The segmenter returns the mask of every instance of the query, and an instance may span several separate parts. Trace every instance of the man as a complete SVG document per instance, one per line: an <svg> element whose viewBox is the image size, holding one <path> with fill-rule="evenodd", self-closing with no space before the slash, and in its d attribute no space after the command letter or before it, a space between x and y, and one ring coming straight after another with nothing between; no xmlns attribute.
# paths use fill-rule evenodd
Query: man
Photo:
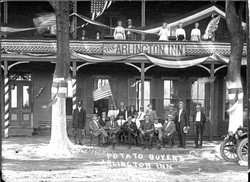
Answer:
<svg viewBox="0 0 250 182"><path fill-rule="evenodd" d="M175 34L176 32L176 40L181 40L182 41L186 40L186 33L184 29L182 28L183 24L181 22L179 25L179 28L177 28Z"/></svg>
<svg viewBox="0 0 250 182"><path fill-rule="evenodd" d="M78 101L78 106L75 110L74 108L73 115L73 127L75 132L74 139L75 144L79 143L79 145L82 145L82 135L85 134L85 130L86 116L86 112L82 107L82 101ZM77 141L78 139L78 143Z"/></svg>
<svg viewBox="0 0 250 182"><path fill-rule="evenodd" d="M102 116L101 117L98 121L101 126L104 127L105 127L106 124L108 120L108 117L106 116L106 112L102 112Z"/></svg>
<svg viewBox="0 0 250 182"><path fill-rule="evenodd" d="M142 150L143 148L144 150L147 146L146 138L149 138L149 145L148 149L152 149L152 145L154 132L154 126L153 122L150 122L149 117L148 115L145 115L144 120L141 124L140 129L140 139L143 146Z"/></svg>
<svg viewBox="0 0 250 182"><path fill-rule="evenodd" d="M108 112L108 116L110 119L111 115L112 115L116 117L118 113L117 112L117 111L112 103L110 106L110 108Z"/></svg>
<svg viewBox="0 0 250 182"><path fill-rule="evenodd" d="M158 122L158 118L155 118L154 121L154 132L158 139L157 142L157 149L160 150L161 149L162 137L162 131L163 127L161 123Z"/></svg>
<svg viewBox="0 0 250 182"><path fill-rule="evenodd" d="M176 130L176 128L172 118L173 118L171 114L170 114L165 121L164 125L163 126L163 138L169 138L170 140L170 147L173 148L174 142L174 133ZM164 145L164 140L163 142L163 147Z"/></svg>
<svg viewBox="0 0 250 182"><path fill-rule="evenodd" d="M180 145L177 147L184 147L182 148L186 149L186 134L183 130L185 126L188 130L189 128L189 122L187 114L185 110L184 109L184 104L183 102L179 102L178 105L179 108L176 115L175 116L175 122L176 128L178 135L178 137Z"/></svg>
<svg viewBox="0 0 250 182"><path fill-rule="evenodd" d="M135 122L132 122L132 116L128 116L128 120L121 126L123 127L121 127L124 132L128 137L129 146L128 149L131 149L132 137L134 137L137 145L138 147L138 140L136 140L137 135L138 137L137 133L137 129L136 124Z"/></svg>
<svg viewBox="0 0 250 182"><path fill-rule="evenodd" d="M201 105L199 102L196 107L196 111L193 116L194 130L195 146L194 148L202 148L203 137L203 133L205 126L206 121L206 117L204 113L201 110Z"/></svg>
<svg viewBox="0 0 250 182"><path fill-rule="evenodd" d="M117 119L119 119L119 116L121 115L124 117L122 118L126 120L127 118L127 112L126 108L123 101L122 103L121 101L120 105L120 109L119 107L118 112Z"/></svg>
<svg viewBox="0 0 250 182"><path fill-rule="evenodd" d="M128 118L130 116L132 116L133 119L136 112L134 105L131 105L129 110L128 110L127 114Z"/></svg>
<svg viewBox="0 0 250 182"><path fill-rule="evenodd" d="M102 140L103 144L104 147L106 141L105 140L106 137L107 139L108 135L103 126L102 127L98 121L97 115L95 113L92 117L92 119L89 124L90 131L91 131L93 135L97 137L98 136L100 136Z"/></svg>
<svg viewBox="0 0 250 182"><path fill-rule="evenodd" d="M172 115L172 119L173 117L174 119L176 112L174 109L174 104L170 103L168 108L169 109L165 111L164 118L166 120L168 120L168 116L171 115Z"/></svg>
<svg viewBox="0 0 250 182"><path fill-rule="evenodd" d="M117 133L119 141L122 142L124 138L123 135L124 132L122 128L121 128L122 126L122 125L127 121L123 119L123 115L120 115L118 120L117 121L118 124L120 128L122 129L117 132Z"/></svg>
<svg viewBox="0 0 250 182"><path fill-rule="evenodd" d="M138 117L137 118L140 122L144 120L145 112L144 113L144 108L145 107L141 106L139 112L138 113Z"/></svg>
<svg viewBox="0 0 250 182"><path fill-rule="evenodd" d="M96 106L94 106L94 109L93 114L96 114L99 120L100 116L101 118L102 113L100 109Z"/></svg>
<svg viewBox="0 0 250 182"><path fill-rule="evenodd" d="M152 109L152 104L150 104L152 103L148 104L148 109L145 114L149 116L149 120L152 122L154 122L154 119L157 118L156 111Z"/></svg>
<svg viewBox="0 0 250 182"><path fill-rule="evenodd" d="M136 40L136 33L133 32L128 30L127 32L126 30L126 36L127 40ZM128 27L127 25L127 29L135 29L135 26L132 25L132 21L133 20L129 19L127 21Z"/></svg>
<svg viewBox="0 0 250 182"><path fill-rule="evenodd" d="M110 122L109 120L106 124L106 130L108 134L109 138L110 141L111 139L112 144L112 148L115 149L116 138L116 134L120 131L120 128L118 124L115 120L115 116L112 115L110 118Z"/></svg>

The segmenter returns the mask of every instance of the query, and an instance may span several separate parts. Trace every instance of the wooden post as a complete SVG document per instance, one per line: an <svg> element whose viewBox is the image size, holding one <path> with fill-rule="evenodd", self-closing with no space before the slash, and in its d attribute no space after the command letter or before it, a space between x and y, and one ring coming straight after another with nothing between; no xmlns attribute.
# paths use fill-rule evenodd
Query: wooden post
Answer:
<svg viewBox="0 0 250 182"><path fill-rule="evenodd" d="M209 139L212 140L213 140L213 133L214 117L214 82L210 82L210 126ZM212 62L211 66L211 70L210 75L211 80L214 80L214 65Z"/></svg>
<svg viewBox="0 0 250 182"><path fill-rule="evenodd" d="M4 0L4 23L7 24L8 22L8 5L6 0ZM6 38L7 36L5 33L4 37Z"/></svg>
<svg viewBox="0 0 250 182"><path fill-rule="evenodd" d="M145 1L147 0L142 0L141 13L141 27L145 27ZM145 34L142 34L141 36L141 40L145 40Z"/></svg>
<svg viewBox="0 0 250 182"><path fill-rule="evenodd" d="M248 145L250 141L250 134L249 136L250 130L250 63L249 65L250 61L250 0L248 0L246 8L247 15L246 19L247 18L246 24L247 28L246 27L247 33L247 65L247 98L248 108L247 112L248 112L247 116L248 138ZM248 155L248 182L250 178L250 155ZM248 147L248 154L250 154L250 147Z"/></svg>
<svg viewBox="0 0 250 182"><path fill-rule="evenodd" d="M73 34L73 39L77 39L77 17L75 16L73 16L73 20L74 24L73 22L74 29ZM77 13L77 0L75 0L73 3L73 13Z"/></svg>
<svg viewBox="0 0 250 182"><path fill-rule="evenodd" d="M141 64L141 106L144 106L144 88L145 74L145 64L143 61Z"/></svg>

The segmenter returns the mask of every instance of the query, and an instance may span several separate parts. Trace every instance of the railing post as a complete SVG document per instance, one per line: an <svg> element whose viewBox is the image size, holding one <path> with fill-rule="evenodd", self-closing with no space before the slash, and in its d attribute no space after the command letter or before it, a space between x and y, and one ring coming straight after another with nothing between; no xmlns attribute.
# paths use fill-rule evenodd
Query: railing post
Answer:
<svg viewBox="0 0 250 182"><path fill-rule="evenodd" d="M211 140L213 140L213 132L214 116L214 81L212 82L210 82L210 123L209 121L210 125L210 129L209 138ZM211 80L214 80L214 63L211 64L210 76Z"/></svg>

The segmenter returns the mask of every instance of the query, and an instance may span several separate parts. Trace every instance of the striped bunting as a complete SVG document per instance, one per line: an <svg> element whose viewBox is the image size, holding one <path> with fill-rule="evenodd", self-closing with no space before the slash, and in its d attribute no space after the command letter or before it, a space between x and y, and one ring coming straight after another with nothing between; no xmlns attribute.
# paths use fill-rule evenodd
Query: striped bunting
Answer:
<svg viewBox="0 0 250 182"><path fill-rule="evenodd" d="M95 91L93 93L93 100L95 101L99 100L103 98L105 98L109 96L112 96L111 87L110 89L110 84L108 83L106 84Z"/></svg>

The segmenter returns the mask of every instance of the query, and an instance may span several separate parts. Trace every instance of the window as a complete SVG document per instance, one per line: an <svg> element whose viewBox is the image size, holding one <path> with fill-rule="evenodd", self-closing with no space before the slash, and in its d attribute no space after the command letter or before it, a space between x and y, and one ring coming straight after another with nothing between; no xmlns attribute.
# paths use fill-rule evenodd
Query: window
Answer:
<svg viewBox="0 0 250 182"><path fill-rule="evenodd" d="M150 82L149 80L145 80L144 83L144 108L147 108L147 106L150 102ZM141 81L138 81L136 85L137 85L136 90L137 96L136 101L137 99L136 106L137 109L138 111L141 106Z"/></svg>
<svg viewBox="0 0 250 182"><path fill-rule="evenodd" d="M197 79L196 81L192 81L191 90L191 99L190 108L190 112L195 110L195 105L196 107L197 103L203 104L202 105L204 108L205 110L205 98L206 100L205 93L206 95L205 90L205 85L206 83L202 81L200 80L202 79Z"/></svg>
<svg viewBox="0 0 250 182"><path fill-rule="evenodd" d="M97 89L98 89L109 83L109 80L107 79L98 79L97 84Z"/></svg>
<svg viewBox="0 0 250 182"><path fill-rule="evenodd" d="M176 80L164 80L164 98L163 102L164 104L164 108L169 106L170 102L171 103L175 105L177 105L178 100L177 97L177 85L178 81Z"/></svg>

